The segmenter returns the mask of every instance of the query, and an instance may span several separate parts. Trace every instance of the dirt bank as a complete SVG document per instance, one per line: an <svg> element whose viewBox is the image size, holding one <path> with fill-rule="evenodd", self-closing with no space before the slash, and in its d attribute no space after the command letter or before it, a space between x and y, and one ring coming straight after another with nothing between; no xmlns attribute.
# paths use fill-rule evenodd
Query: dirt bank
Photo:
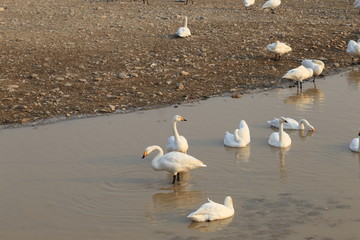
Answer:
<svg viewBox="0 0 360 240"><path fill-rule="evenodd" d="M0 7L0 124L23 123L60 116L72 117L76 115L120 111L131 111L137 108L166 105L205 98L224 93L243 93L257 89L280 86L287 81L279 79L288 69L298 66L304 58L318 58L326 63L325 75L337 69L350 66L353 60L345 52L348 40L359 38L359 11L353 8L351 0L285 0L275 13L259 10L264 1L258 1L253 8L246 10L240 0L196 0L193 5L172 1L149 0L150 5L131 1L47 0L3 0ZM265 51L265 46L277 40L288 43L294 51L279 61L273 61L270 54ZM188 16L192 37L185 39L174 38L177 28L183 25L183 15Z"/></svg>

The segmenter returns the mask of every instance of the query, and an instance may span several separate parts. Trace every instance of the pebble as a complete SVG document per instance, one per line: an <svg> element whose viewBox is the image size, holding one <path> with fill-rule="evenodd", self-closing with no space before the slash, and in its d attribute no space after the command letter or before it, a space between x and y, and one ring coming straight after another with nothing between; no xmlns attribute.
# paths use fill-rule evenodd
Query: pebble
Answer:
<svg viewBox="0 0 360 240"><path fill-rule="evenodd" d="M185 88L185 87L182 83L178 83L176 87L177 90L184 90Z"/></svg>
<svg viewBox="0 0 360 240"><path fill-rule="evenodd" d="M190 74L190 73L185 71L181 71L181 75L184 76L189 76Z"/></svg>
<svg viewBox="0 0 360 240"><path fill-rule="evenodd" d="M234 98L242 98L243 96L243 94L235 93L237 94L232 94L231 97Z"/></svg>

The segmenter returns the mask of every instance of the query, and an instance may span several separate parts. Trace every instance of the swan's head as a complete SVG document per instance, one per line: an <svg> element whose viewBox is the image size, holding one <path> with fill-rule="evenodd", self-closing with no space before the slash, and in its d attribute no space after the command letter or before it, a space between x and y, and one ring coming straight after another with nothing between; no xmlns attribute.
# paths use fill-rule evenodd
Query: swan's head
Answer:
<svg viewBox="0 0 360 240"><path fill-rule="evenodd" d="M179 115L175 115L173 118L174 123L175 122L182 121L188 121Z"/></svg>
<svg viewBox="0 0 360 240"><path fill-rule="evenodd" d="M143 154L142 158L144 158L150 154L153 150L160 148L161 147L159 147L155 145L154 146L150 146L145 149Z"/></svg>
<svg viewBox="0 0 360 240"><path fill-rule="evenodd" d="M224 201L224 205L229 207L233 207L233 202L231 197L229 196L227 196Z"/></svg>
<svg viewBox="0 0 360 240"><path fill-rule="evenodd" d="M281 123L287 123L289 122L285 119L287 118L281 117L279 119L280 124Z"/></svg>

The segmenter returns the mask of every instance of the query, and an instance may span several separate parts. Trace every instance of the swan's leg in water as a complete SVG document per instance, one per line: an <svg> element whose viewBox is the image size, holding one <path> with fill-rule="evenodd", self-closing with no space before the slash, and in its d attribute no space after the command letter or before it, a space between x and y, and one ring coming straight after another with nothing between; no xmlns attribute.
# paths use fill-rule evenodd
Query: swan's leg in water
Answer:
<svg viewBox="0 0 360 240"><path fill-rule="evenodd" d="M176 175L173 175L173 180L172 184L175 184L176 179Z"/></svg>
<svg viewBox="0 0 360 240"><path fill-rule="evenodd" d="M177 181L180 181L180 173L178 171L177 176Z"/></svg>

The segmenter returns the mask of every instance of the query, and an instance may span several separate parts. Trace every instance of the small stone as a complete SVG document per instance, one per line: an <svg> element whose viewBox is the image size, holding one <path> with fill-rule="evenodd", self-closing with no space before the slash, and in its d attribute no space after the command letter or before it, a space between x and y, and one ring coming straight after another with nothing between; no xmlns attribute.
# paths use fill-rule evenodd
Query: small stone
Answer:
<svg viewBox="0 0 360 240"><path fill-rule="evenodd" d="M231 97L234 98L241 98L244 96L242 94L236 93L237 94L232 94Z"/></svg>
<svg viewBox="0 0 360 240"><path fill-rule="evenodd" d="M64 84L66 87L70 87L74 84L68 82Z"/></svg>
<svg viewBox="0 0 360 240"><path fill-rule="evenodd" d="M190 74L190 73L185 71L181 71L181 75L184 76L189 76Z"/></svg>
<svg viewBox="0 0 360 240"><path fill-rule="evenodd" d="M116 109L117 108L113 105L109 105L110 110L114 112Z"/></svg>
<svg viewBox="0 0 360 240"><path fill-rule="evenodd" d="M58 77L54 79L57 81L62 81L66 80L62 77Z"/></svg>
<svg viewBox="0 0 360 240"><path fill-rule="evenodd" d="M179 90L184 90L185 88L185 86L181 83L179 83L176 85L176 89Z"/></svg>
<svg viewBox="0 0 360 240"><path fill-rule="evenodd" d="M117 77L122 79L129 78L129 76L128 75L124 73L121 73L117 75Z"/></svg>

